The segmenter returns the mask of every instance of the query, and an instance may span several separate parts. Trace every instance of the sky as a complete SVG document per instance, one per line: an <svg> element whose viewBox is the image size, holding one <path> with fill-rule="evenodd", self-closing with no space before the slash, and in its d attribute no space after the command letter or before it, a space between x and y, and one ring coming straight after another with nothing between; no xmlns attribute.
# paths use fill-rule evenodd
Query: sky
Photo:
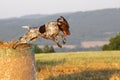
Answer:
<svg viewBox="0 0 120 80"><path fill-rule="evenodd" d="M24 15L39 14L52 14L59 13L70 12L83 11L87 11L100 9L113 8L120 8L120 0L0 0L0 19L7 18L15 17L19 17Z"/></svg>

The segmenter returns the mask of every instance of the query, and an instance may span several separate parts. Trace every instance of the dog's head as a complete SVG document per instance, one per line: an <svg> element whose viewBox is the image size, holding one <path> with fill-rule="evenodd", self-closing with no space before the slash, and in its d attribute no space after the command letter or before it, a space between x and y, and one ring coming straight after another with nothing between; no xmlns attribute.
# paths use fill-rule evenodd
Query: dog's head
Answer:
<svg viewBox="0 0 120 80"><path fill-rule="evenodd" d="M65 35L70 35L69 25L66 19L62 16L59 16L61 17L57 19L57 23L59 27L64 34Z"/></svg>

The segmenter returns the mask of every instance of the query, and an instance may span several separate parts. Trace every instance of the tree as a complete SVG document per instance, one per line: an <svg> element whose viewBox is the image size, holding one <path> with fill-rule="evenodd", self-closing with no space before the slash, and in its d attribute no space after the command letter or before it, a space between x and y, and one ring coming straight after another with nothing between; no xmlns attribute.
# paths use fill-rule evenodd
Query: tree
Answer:
<svg viewBox="0 0 120 80"><path fill-rule="evenodd" d="M37 53L42 53L43 52L41 48L38 47L38 45L34 45L34 52Z"/></svg>
<svg viewBox="0 0 120 80"><path fill-rule="evenodd" d="M56 51L54 49L53 46L50 46L50 47L47 45L45 45L43 49L43 52L46 53L51 53Z"/></svg>
<svg viewBox="0 0 120 80"><path fill-rule="evenodd" d="M117 35L109 40L109 44L107 44L102 47L102 50L120 50L120 33L117 34Z"/></svg>
<svg viewBox="0 0 120 80"><path fill-rule="evenodd" d="M49 51L49 46L47 45L45 45L43 49L44 54L45 53L48 53Z"/></svg>
<svg viewBox="0 0 120 80"><path fill-rule="evenodd" d="M50 45L49 50L50 53L56 52L55 51L52 45L51 47Z"/></svg>

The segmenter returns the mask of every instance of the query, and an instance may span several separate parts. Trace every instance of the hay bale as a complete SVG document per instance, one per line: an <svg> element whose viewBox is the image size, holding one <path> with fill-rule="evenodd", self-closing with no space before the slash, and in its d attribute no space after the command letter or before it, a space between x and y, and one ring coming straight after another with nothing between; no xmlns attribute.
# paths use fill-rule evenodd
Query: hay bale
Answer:
<svg viewBox="0 0 120 80"><path fill-rule="evenodd" d="M13 46L14 42L1 42L0 40L0 80L35 80L36 77L35 72L35 58L33 52L32 52L29 44L24 45L20 46L16 49L12 49L12 44Z"/></svg>

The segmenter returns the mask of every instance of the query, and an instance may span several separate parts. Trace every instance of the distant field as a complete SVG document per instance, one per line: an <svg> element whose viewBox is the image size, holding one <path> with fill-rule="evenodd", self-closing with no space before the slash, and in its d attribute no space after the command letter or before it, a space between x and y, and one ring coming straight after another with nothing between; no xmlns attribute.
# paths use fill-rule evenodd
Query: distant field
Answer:
<svg viewBox="0 0 120 80"><path fill-rule="evenodd" d="M37 80L120 80L120 51L97 51L93 52L74 52L62 53L44 54L38 54L36 55L37 71Z"/></svg>

